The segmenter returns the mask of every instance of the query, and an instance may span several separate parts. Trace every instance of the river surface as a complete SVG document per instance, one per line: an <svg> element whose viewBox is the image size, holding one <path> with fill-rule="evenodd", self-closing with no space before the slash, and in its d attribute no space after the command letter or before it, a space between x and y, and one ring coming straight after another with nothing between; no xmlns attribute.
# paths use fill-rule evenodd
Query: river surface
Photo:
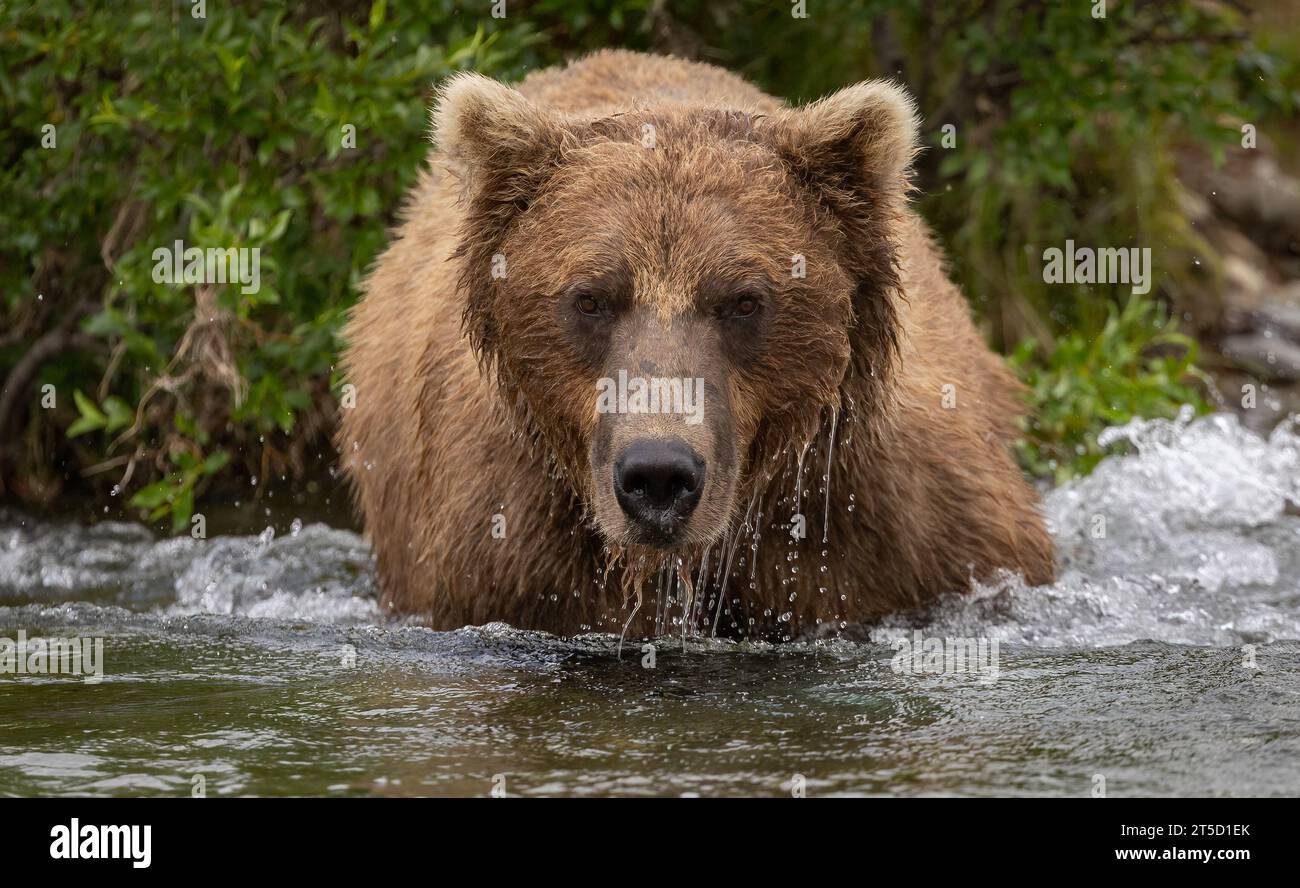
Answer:
<svg viewBox="0 0 1300 888"><path fill-rule="evenodd" d="M1115 451L1092 475L1049 492L1044 505L1060 550L1061 580L1050 587L1027 588L1012 577L868 630L868 641L812 640L777 646L674 637L657 642L651 669L643 646L603 634L567 639L494 625L443 633L392 621L379 611L369 550L357 534L313 522L247 536L162 539L139 525L59 522L0 512L0 639L102 638L101 681L68 674L0 674L0 795L702 795L1298 795L1300 787L1300 433L1286 422L1265 438L1218 414L1199 420L1140 422L1105 433ZM997 658L979 670L928 670L899 644L922 639L979 639Z"/></svg>

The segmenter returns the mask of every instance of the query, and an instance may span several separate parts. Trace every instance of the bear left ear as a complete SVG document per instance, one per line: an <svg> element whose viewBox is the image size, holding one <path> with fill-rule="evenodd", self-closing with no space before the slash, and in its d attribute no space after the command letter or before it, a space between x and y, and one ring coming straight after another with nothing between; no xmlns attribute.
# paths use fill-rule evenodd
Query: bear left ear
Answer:
<svg viewBox="0 0 1300 888"><path fill-rule="evenodd" d="M883 80L857 84L802 108L781 110L760 122L768 141L797 182L836 218L841 261L856 280L852 297L855 316L851 368L878 400L888 397L886 384L898 354L897 321L894 295L901 289L897 252L898 218L904 211L910 186L910 165L917 151L918 120L914 103L902 89Z"/></svg>
<svg viewBox="0 0 1300 888"><path fill-rule="evenodd" d="M841 193L845 197L872 197L892 205L904 201L909 187L910 166L918 148L918 119L914 102L903 89L887 81L860 82L804 107L779 111L769 119L768 128L772 145L805 184Z"/></svg>

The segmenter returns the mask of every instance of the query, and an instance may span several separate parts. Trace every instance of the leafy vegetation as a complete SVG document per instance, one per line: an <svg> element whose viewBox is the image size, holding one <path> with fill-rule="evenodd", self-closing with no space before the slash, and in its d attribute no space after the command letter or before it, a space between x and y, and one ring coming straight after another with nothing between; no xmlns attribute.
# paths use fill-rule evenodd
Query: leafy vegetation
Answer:
<svg viewBox="0 0 1300 888"><path fill-rule="evenodd" d="M1087 4L906 0L809 4L809 18L793 18L790 4L737 0L624 0L511 2L505 19L492 18L487 2L208 3L200 20L186 1L91 4L53 0L0 6L0 191L0 377L0 482L4 493L37 504L78 489L112 490L144 517L183 528L194 503L219 484L302 477L330 464L341 324L427 151L427 108L432 84L452 71L471 68L506 79L607 44L675 52L723 64L796 101L813 98L855 79L899 73L916 93L927 121L921 208L935 225L995 344L1014 351L1042 418L1026 433L1025 462L1034 471L1059 474L1091 467L1100 424L1203 402L1191 380L1195 345L1166 327L1167 306L1214 269L1178 208L1170 152L1180 139L1220 148L1238 139L1237 121L1299 108L1295 63L1250 42L1241 15L1229 6L1175 2L1112 4L1104 22L1090 17ZM1160 259L1159 302L1129 299L1122 288L1071 289L1043 284L1040 253L1067 238L1097 246L1150 246ZM152 252L181 239L187 247L259 247L262 289L157 283ZM943 145L942 125L954 126L955 144Z"/></svg>
<svg viewBox="0 0 1300 888"><path fill-rule="evenodd" d="M1201 397L1192 380L1204 377L1195 364L1198 346L1194 339L1176 331L1176 326L1154 302L1134 296L1121 309L1111 305L1101 332L1093 337L1076 332L1058 336L1053 349L1045 349L1036 339L1023 339L1009 359L1027 385L1037 409L1027 423L1025 438L1018 444L1022 461L1032 473L1061 480L1090 471L1103 456L1095 438L1098 429L1123 423L1134 417L1168 416L1179 404L1201 405Z"/></svg>

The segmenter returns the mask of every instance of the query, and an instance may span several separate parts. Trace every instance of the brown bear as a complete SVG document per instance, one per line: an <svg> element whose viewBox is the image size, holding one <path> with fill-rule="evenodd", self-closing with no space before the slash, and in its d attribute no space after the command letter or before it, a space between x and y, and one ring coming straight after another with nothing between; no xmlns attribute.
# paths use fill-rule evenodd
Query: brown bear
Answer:
<svg viewBox="0 0 1300 888"><path fill-rule="evenodd" d="M355 389L354 407L345 409L337 441L376 555L384 603L442 630L493 621L555 632L698 633L785 639L838 632L898 610L917 608L1005 568L1038 585L1053 579L1053 552L1034 494L1007 453L1020 409L1018 384L980 339L925 227L908 205L910 163L917 148L917 116L907 94L885 81L859 83L803 108L791 108L715 66L608 50L528 77L515 89L471 73L452 77L440 90L433 116L434 162L410 194L392 244L378 261L347 329L346 372Z"/></svg>

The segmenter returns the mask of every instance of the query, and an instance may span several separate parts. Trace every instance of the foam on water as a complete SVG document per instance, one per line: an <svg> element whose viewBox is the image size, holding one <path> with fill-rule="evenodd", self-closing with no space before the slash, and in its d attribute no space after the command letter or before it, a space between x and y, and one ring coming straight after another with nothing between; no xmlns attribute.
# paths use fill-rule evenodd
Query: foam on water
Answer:
<svg viewBox="0 0 1300 888"><path fill-rule="evenodd" d="M356 534L315 523L278 538L270 529L255 537L220 537L198 541L186 537L158 540L143 527L110 521L91 527L0 520L0 604L49 603L82 601L171 615L217 614L341 624L373 623L382 620L375 591L372 559L367 544Z"/></svg>
<svg viewBox="0 0 1300 888"><path fill-rule="evenodd" d="M919 619L932 635L985 636L1036 647L1107 647L1140 640L1219 646L1300 638L1300 441L1295 422L1282 424L1265 440L1227 414L1195 419L1186 414L1175 421L1136 421L1104 432L1101 443L1128 447L1103 461L1092 474L1048 493L1044 506L1058 549L1060 577L1052 586L1031 588L1012 575L949 599ZM255 537L157 539L144 528L119 522L87 526L33 522L0 514L0 606L49 605L81 601L161 618L202 614L346 626L383 625L368 546L357 534L314 523L278 538L269 530ZM873 641L884 642L919 625L914 615L890 620L870 633Z"/></svg>
<svg viewBox="0 0 1300 888"><path fill-rule="evenodd" d="M1267 440L1243 427L1234 416L1219 414L1196 420L1186 411L1177 421L1137 420L1102 433L1103 446L1125 443L1131 452L1106 458L1090 476L1063 485L1046 496L1044 506L1058 550L1059 582L1047 587L1028 588L1015 576L975 589L972 595L944 602L932 615L931 633L961 636L987 636L1037 646L1111 646L1144 639L1187 644L1226 645L1300 638L1300 520L1294 514L1300 503L1300 440L1294 420L1278 426ZM910 622L896 619L872 634L875 640L893 639Z"/></svg>

